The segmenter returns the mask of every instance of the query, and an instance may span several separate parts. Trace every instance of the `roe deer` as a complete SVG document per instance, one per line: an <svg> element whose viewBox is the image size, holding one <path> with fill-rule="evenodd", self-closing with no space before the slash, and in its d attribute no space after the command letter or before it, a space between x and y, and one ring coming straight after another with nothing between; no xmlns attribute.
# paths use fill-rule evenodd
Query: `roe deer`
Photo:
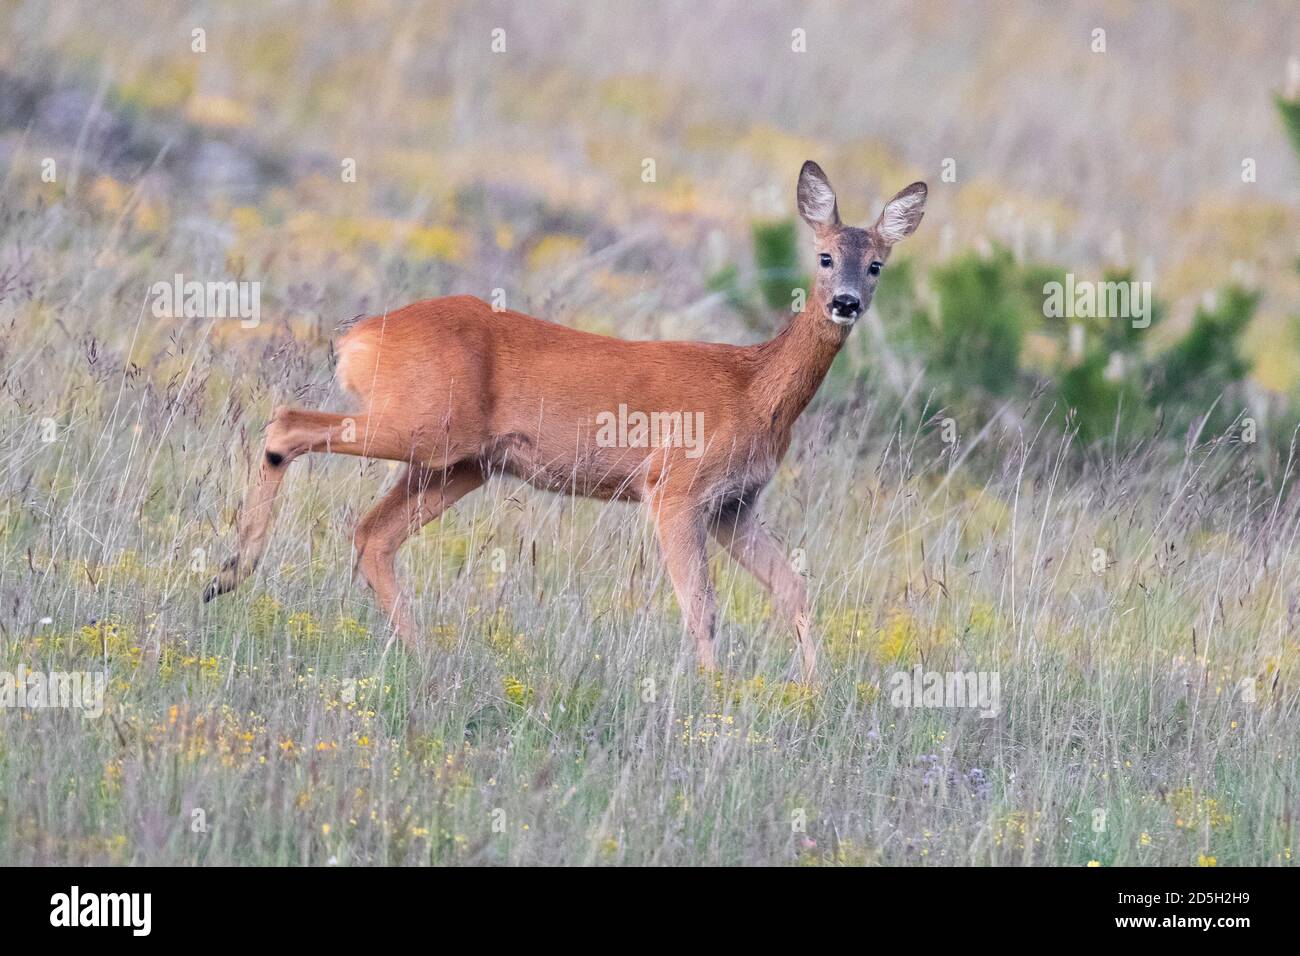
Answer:
<svg viewBox="0 0 1300 956"><path fill-rule="evenodd" d="M361 411L349 415L279 406L266 428L264 456L238 516L238 552L205 589L205 601L232 589L253 572L266 547L275 495L292 460L310 451L391 459L408 465L399 481L359 522L354 538L358 566L403 642L414 648L418 640L395 579L394 558L404 540L496 473L506 473L542 488L605 499L644 502L702 668L714 666L715 598L708 570L707 539L709 533L765 587L793 626L806 680L813 680L816 662L806 584L756 517L757 499L791 444L792 427L817 390L857 318L867 309L891 246L914 231L922 217L928 187L918 181L895 195L869 229L841 225L832 185L820 167L810 160L802 166L797 189L798 212L813 229L818 266L808 305L774 339L751 347L678 341L627 341L591 334L513 311L496 311L476 297L455 296L424 301L358 322L338 343L337 381L361 400ZM617 414L620 435L610 435Z"/></svg>

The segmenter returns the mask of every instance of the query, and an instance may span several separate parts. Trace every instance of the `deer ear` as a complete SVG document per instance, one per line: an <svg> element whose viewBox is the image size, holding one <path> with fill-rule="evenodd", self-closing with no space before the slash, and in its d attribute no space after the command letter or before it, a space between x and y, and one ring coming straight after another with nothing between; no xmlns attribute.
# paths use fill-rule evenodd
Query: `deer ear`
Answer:
<svg viewBox="0 0 1300 956"><path fill-rule="evenodd" d="M885 242L892 244L910 235L918 226L922 218L928 193L927 185L922 182L915 182L901 190L887 203L873 228Z"/></svg>
<svg viewBox="0 0 1300 956"><path fill-rule="evenodd" d="M825 173L817 163L810 160L804 163L800 173L797 189L797 204L801 217L815 230L839 227L840 223L835 194Z"/></svg>

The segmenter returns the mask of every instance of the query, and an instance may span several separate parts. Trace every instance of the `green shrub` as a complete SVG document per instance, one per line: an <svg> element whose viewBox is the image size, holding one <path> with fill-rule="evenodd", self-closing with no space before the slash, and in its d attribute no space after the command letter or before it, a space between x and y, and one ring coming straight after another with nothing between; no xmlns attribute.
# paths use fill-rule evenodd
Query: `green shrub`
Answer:
<svg viewBox="0 0 1300 956"><path fill-rule="evenodd" d="M1219 433L1227 429L1240 410L1232 403L1251 367L1241 353L1242 336L1258 305L1259 295L1232 284L1220 293L1214 306L1197 308L1190 331L1154 363L1150 398L1154 407L1162 407L1171 425L1184 430L1196 418L1207 413L1220 400L1207 424L1208 434Z"/></svg>
<svg viewBox="0 0 1300 956"><path fill-rule="evenodd" d="M1154 426L1154 416L1149 407L1146 393L1151 371L1142 350L1147 334L1162 320L1163 306L1151 301L1149 320L1140 327L1129 317L1081 318L1053 320L1059 329L1058 363L1053 375L1058 402L1082 441L1088 443L1109 437L1125 442L1149 436ZM1069 328L1076 325L1083 330L1083 349L1081 359L1072 355L1069 348ZM1110 271L1103 275L1103 284L1132 282L1131 273ZM1061 275L1053 275L1049 281L1061 281Z"/></svg>
<svg viewBox="0 0 1300 956"><path fill-rule="evenodd" d="M793 218L777 221L753 224L752 232L758 288L763 302L769 309L782 310L788 315L791 309L793 292L796 288L809 289L808 283L800 267L800 238L797 226Z"/></svg>
<svg viewBox="0 0 1300 956"><path fill-rule="evenodd" d="M1289 99L1279 95L1275 98L1275 102L1281 116L1283 124L1295 150L1300 156L1300 98Z"/></svg>
<svg viewBox="0 0 1300 956"><path fill-rule="evenodd" d="M921 346L926 352L926 366L943 377L938 390L948 400L970 395L972 388L994 397L1008 395L1018 387L1021 348L1027 324L1034 319L1031 307L1018 280L1016 263L1007 250L997 250L988 258L971 253L936 269L931 279L937 300L937 314L931 327L923 330Z"/></svg>

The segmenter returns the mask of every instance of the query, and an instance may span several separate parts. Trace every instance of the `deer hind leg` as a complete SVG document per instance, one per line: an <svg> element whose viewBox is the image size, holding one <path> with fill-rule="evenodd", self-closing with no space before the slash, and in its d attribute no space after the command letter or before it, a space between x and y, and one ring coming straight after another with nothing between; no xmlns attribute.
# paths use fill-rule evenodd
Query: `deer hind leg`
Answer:
<svg viewBox="0 0 1300 956"><path fill-rule="evenodd" d="M685 626L695 645L698 661L703 670L711 671L716 668L714 641L716 622L716 598L709 575L705 523L699 508L690 505L659 502L654 512L661 552L683 614Z"/></svg>
<svg viewBox="0 0 1300 956"><path fill-rule="evenodd" d="M353 538L357 556L356 566L373 590L391 625L408 648L415 649L418 645L417 635L402 597L395 571L395 557L402 544L426 524L435 519L458 500L481 486L486 478L477 462L463 462L440 472L416 465L408 467L393 487L360 521Z"/></svg>
<svg viewBox="0 0 1300 956"><path fill-rule="evenodd" d="M760 523L753 507L741 504L722 511L711 526L712 533L733 559L748 571L771 594L779 612L789 619L795 631L796 641L801 655L804 678L811 683L816 677L816 652L810 631L810 604L806 582L790 563L781 546Z"/></svg>
<svg viewBox="0 0 1300 956"><path fill-rule="evenodd" d="M205 601L232 590L253 573L265 550L273 519L275 498L288 467L294 459L308 452L318 451L403 460L410 457L413 442L410 438L364 414L348 415L279 406L266 427L263 453L254 465L255 476L240 508L237 526L238 550L204 590Z"/></svg>

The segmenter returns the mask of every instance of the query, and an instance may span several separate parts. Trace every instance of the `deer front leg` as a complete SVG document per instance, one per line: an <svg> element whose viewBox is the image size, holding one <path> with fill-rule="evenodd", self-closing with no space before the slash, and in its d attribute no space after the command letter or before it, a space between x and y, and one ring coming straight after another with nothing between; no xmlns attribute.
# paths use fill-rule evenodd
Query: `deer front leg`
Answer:
<svg viewBox="0 0 1300 956"><path fill-rule="evenodd" d="M803 576L794 569L780 545L760 523L753 507L741 505L722 512L712 526L713 535L735 560L748 571L770 592L779 611L789 619L795 631L796 641L801 655L804 678L811 683L816 677L816 652L810 631L810 605L807 586Z"/></svg>
<svg viewBox="0 0 1300 956"><path fill-rule="evenodd" d="M716 669L713 641L716 621L716 600L708 568L705 523L699 509L689 504L660 502L654 512L661 552L683 614L685 625L694 643L700 667L708 672Z"/></svg>

